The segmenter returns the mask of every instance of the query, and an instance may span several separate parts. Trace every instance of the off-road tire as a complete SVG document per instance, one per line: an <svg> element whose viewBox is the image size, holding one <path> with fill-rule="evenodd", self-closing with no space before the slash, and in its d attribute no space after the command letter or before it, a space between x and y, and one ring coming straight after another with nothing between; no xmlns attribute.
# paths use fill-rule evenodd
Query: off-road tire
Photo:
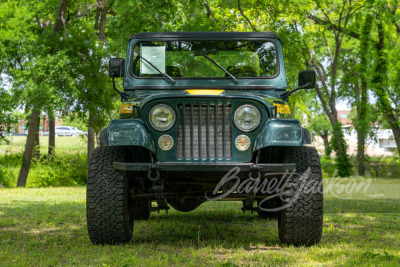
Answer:
<svg viewBox="0 0 400 267"><path fill-rule="evenodd" d="M93 244L120 244L130 242L132 235L134 222L132 214L129 207L129 188L128 179L114 169L113 168L113 161L124 161L128 151L124 148L118 147L97 147L94 151L91 157L89 166L87 190L87 221L89 237Z"/></svg>
<svg viewBox="0 0 400 267"><path fill-rule="evenodd" d="M132 207L131 212L133 213L133 217L135 221L138 220L148 220L150 216L150 208L151 202L150 202L146 200L136 200L132 203Z"/></svg>
<svg viewBox="0 0 400 267"><path fill-rule="evenodd" d="M284 189L282 204L286 206L281 212L278 220L279 230L279 237L281 241L286 244L292 244L297 246L304 245L309 246L317 243L321 240L323 221L323 204L322 181L322 174L319 156L315 148L305 146L301 147L287 147L282 149L282 155L285 163L296 163L296 173L301 174L290 177L289 178ZM306 171L310 167L309 175L303 175Z"/></svg>

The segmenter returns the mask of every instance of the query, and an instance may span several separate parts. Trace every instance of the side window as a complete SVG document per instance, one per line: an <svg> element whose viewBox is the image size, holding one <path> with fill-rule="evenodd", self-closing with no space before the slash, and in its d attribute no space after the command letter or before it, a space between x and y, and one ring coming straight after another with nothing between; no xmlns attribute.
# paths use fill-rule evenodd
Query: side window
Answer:
<svg viewBox="0 0 400 267"><path fill-rule="evenodd" d="M261 76L264 77L271 77L278 73L277 59L277 56L276 49L273 43L269 42L265 42L257 51L259 58L261 70Z"/></svg>

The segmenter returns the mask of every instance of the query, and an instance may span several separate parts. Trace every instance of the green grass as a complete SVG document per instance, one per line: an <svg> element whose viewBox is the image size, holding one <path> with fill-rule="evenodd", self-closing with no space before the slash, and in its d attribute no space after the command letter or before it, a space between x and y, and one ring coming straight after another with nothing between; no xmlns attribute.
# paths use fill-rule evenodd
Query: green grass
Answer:
<svg viewBox="0 0 400 267"><path fill-rule="evenodd" d="M310 247L295 247L282 245L278 240L277 220L261 220L254 214L240 212L241 202L207 202L191 213L183 213L171 210L167 216L164 212L152 214L149 221L136 222L133 240L129 244L121 246L95 246L91 244L86 231L85 204L85 187L38 188L20 189L0 189L0 262L4 265L36 266L61 265L139 266L154 265L230 266L241 265L345 265L349 266L368 265L390 265L395 266L400 264L400 190L400 179L374 179L367 193L384 193L384 196L367 197L362 193L349 194L338 191L342 185L336 185L325 194L323 237L320 244ZM325 186L328 190L331 180L327 179ZM337 199L337 194L346 199ZM344 180L343 185L352 184Z"/></svg>
<svg viewBox="0 0 400 267"><path fill-rule="evenodd" d="M56 152L65 153L82 153L86 152L87 137L55 137L56 148ZM23 153L25 148L26 138L25 136L12 136L12 143L8 144L4 142L4 141L0 143L0 155L2 154ZM40 136L40 142L41 154L47 154L48 148L48 136Z"/></svg>
<svg viewBox="0 0 400 267"><path fill-rule="evenodd" d="M4 184L0 191L0 262L2 266L94 265L107 266L161 265L224 266L249 265L304 265L308 266L321 265L345 265L349 266L368 265L389 265L396 266L400 264L400 179L325 179L324 222L323 237L320 244L310 247L296 247L282 245L279 240L277 220L261 220L254 214L240 212L241 202L207 202L191 213L183 213L171 210L168 215L163 212L159 214L152 214L149 221L136 222L133 240L128 244L121 246L95 246L90 243L86 229L85 187L25 188L6 188L15 186L21 162L26 137L13 137L12 145L0 144L0 183ZM51 162L44 157L39 162L33 162L28 178L27 187L39 187L84 184L86 177L86 140L82 138L56 137L56 158ZM48 137L41 137L41 153L46 156ZM350 190L355 185L364 184L364 186ZM371 181L370 186L364 181Z"/></svg>

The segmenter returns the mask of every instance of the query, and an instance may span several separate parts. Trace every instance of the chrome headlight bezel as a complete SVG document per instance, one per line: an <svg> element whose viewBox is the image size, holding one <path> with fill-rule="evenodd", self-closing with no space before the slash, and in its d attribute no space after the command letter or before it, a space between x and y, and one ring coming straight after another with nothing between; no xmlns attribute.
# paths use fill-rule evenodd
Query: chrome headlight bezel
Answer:
<svg viewBox="0 0 400 267"><path fill-rule="evenodd" d="M253 105L249 104L245 104L236 108L235 112L234 113L234 123L237 128L242 131L247 132L253 131L255 129L260 125L261 119L261 113L258 108ZM239 114L238 113L245 108L250 108L253 114L256 118L256 123L255 123L250 127L246 128L240 125L239 122L239 117L238 119Z"/></svg>
<svg viewBox="0 0 400 267"><path fill-rule="evenodd" d="M150 125L156 130L162 132L164 132L171 129L174 125L176 120L176 115L174 109L170 106L166 104L158 104L151 108L151 109L149 113L148 118ZM154 117L157 115L153 113L159 108L163 108L169 112L170 112L171 117L170 122L168 122L167 126L163 127L158 127L160 126L155 125Z"/></svg>

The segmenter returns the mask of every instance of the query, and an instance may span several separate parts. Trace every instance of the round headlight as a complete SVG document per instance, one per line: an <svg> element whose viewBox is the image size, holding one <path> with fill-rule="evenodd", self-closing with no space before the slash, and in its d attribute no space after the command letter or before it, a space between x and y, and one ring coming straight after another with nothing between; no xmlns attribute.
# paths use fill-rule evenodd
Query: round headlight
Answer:
<svg viewBox="0 0 400 267"><path fill-rule="evenodd" d="M241 106L237 108L234 114L234 121L236 126L241 130L246 131L250 131L254 129L259 125L260 121L260 112L255 106L248 104Z"/></svg>
<svg viewBox="0 0 400 267"><path fill-rule="evenodd" d="M167 105L163 104L159 104L159 105L154 106L151 110L149 114L149 119L151 126L155 129L159 131L165 131L171 128L173 125L175 121L175 113L171 107Z"/></svg>

